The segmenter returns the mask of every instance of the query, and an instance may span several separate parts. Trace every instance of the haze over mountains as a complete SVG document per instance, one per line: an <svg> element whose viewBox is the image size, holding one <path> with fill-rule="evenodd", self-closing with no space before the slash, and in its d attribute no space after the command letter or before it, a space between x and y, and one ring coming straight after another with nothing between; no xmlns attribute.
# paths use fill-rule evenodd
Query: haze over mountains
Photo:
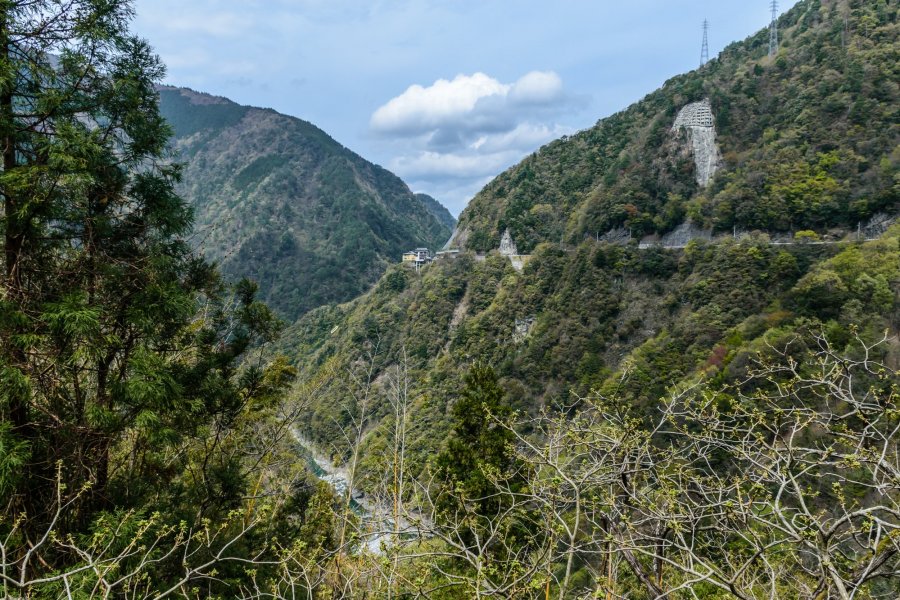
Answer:
<svg viewBox="0 0 900 600"><path fill-rule="evenodd" d="M310 123L269 110L238 105L226 99L181 88L160 88L161 112L175 130L174 145L185 165L180 191L195 209L195 240L206 256L219 263L223 272L232 278L249 277L259 283L262 298L283 317L292 320L310 309L331 302L344 302L364 292L405 251L416 246L441 247L449 236L455 221L448 211L428 196L413 194L397 176L349 151Z"/></svg>

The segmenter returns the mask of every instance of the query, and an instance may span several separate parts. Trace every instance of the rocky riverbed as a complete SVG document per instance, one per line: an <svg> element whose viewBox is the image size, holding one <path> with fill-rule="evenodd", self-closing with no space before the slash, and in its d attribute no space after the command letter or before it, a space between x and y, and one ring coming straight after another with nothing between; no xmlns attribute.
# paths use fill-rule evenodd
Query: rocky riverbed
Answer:
<svg viewBox="0 0 900 600"><path fill-rule="evenodd" d="M361 490L353 489L351 493L351 508L362 520L366 551L381 555L384 546L388 544L395 526L391 510L386 506L365 495ZM295 429L293 434L310 471L320 479L330 485L338 496L346 498L350 479L348 470L342 466L335 466L327 457L316 451L314 445ZM409 524L401 519L401 528L405 530L409 529Z"/></svg>

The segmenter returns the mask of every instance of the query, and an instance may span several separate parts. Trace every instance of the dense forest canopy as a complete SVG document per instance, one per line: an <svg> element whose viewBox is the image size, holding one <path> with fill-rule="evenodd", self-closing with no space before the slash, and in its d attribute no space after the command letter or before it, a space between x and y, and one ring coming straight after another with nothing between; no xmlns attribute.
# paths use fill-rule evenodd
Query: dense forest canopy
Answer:
<svg viewBox="0 0 900 600"><path fill-rule="evenodd" d="M178 191L201 189L203 173L227 173L225 188L282 200L271 177L300 156L318 156L317 189L334 201L330 223L361 252L400 236L387 212L386 188L436 235L451 223L443 211L307 124L258 110L263 126L289 136L302 129L307 143L249 157L235 170L213 165L212 142L255 111L223 100L158 86L165 70L148 45L128 32L134 8L127 0L12 0L0 3L0 129L3 267L0 285L0 587L7 598L282 598L835 599L900 597L900 227L897 218L897 2L803 0L781 18L783 46L776 57L765 57L765 32L729 47L715 63L671 81L643 101L578 135L553 143L489 184L460 219L463 250L417 269L395 263L367 292L350 302L316 307L285 328L258 296L280 299L277 277L255 262L242 265L262 282L220 274L192 245L193 210ZM673 120L683 105L709 97L725 164L702 190ZM685 221L733 234L668 248L602 238L597 232L622 226L637 234L666 231ZM493 250L507 229L530 257L512 259ZM884 215L880 230L853 237L847 230L877 212ZM183 104L164 119L159 94ZM371 176L381 192L345 185ZM291 296L284 301L297 315L312 307ZM355 209L370 211L374 219L342 220ZM256 242L267 251L281 248L264 235ZM382 222L377 244L365 227ZM312 287L304 271L290 285ZM169 150L174 127L180 155Z"/></svg>
<svg viewBox="0 0 900 600"><path fill-rule="evenodd" d="M279 518L264 500L247 505L251 481L274 470L252 459L270 455L283 438L269 433L258 440L294 371L279 361L269 365L249 362L248 349L273 335L277 319L255 298L256 286L247 280L227 287L213 267L194 254L185 239L192 226L192 211L174 190L182 169L168 158L169 127L159 112L156 85L165 71L146 43L127 32L133 9L128 1L14 2L0 3L0 131L3 141L2 199L3 271L0 305L0 554L3 597L69 597L158 595L170 587L193 581L215 563L221 578L229 576L212 556L240 542L239 556L258 556L268 545L242 534L259 521L254 510L266 512L265 523L274 527ZM247 507L242 520L234 521L233 510ZM192 535L206 529L210 536L202 541Z"/></svg>
<svg viewBox="0 0 900 600"><path fill-rule="evenodd" d="M501 234L508 228L523 254L530 252L539 242L575 241L623 227L635 236L669 232L687 219L716 231L751 230L777 231L824 230L836 227L854 228L881 211L896 212L898 199L898 63L896 4L886 0L822 0L801 3L777 20L782 42L778 55L768 56L768 30L726 47L719 56L696 71L677 76L639 102L584 131L549 144L489 183L460 216L461 243L471 250L485 251L498 247ZM698 185L685 134L671 131L678 112L688 103L710 99L723 166L708 186Z"/></svg>
<svg viewBox="0 0 900 600"><path fill-rule="evenodd" d="M195 210L194 241L205 257L216 262L225 275L232 278L251 277L260 284L260 298L286 320L294 320L309 310L328 303L349 301L369 288L404 252L416 247L440 248L449 238L456 220L443 207L428 196L414 194L400 178L348 150L311 123L269 110L242 106L228 100L182 88L163 87L160 91L160 112L174 128L173 144L185 164L183 180L175 188Z"/></svg>

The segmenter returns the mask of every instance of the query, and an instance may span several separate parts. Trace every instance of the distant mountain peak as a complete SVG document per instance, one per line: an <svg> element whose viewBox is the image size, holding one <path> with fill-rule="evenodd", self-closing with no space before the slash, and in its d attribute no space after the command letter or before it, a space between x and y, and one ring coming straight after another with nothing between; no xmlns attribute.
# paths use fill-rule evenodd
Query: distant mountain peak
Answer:
<svg viewBox="0 0 900 600"><path fill-rule="evenodd" d="M189 88L170 86L158 86L159 91L166 91L177 92L182 96L188 100L190 104L199 106L208 105L236 104L227 98L193 90Z"/></svg>
<svg viewBox="0 0 900 600"><path fill-rule="evenodd" d="M348 150L312 123L271 110L243 106L226 99L186 88L160 87L161 111L175 130L173 144L185 165L180 192L195 208L197 243L207 257L219 263L222 271L231 278L248 277L260 283L260 296L282 316L291 320L322 304L347 301L364 292L407 249L420 246L440 247L451 234L450 214L432 199L418 197L395 175Z"/></svg>

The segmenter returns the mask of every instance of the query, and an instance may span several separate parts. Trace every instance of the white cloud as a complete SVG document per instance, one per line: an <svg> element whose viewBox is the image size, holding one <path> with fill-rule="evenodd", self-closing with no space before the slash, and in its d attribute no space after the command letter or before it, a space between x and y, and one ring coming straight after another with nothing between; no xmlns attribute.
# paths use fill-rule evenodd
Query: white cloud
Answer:
<svg viewBox="0 0 900 600"><path fill-rule="evenodd" d="M493 135L482 135L469 147L480 152L495 152L508 150L531 151L540 146L559 137L572 133L572 128L556 125L538 124L529 122L519 124L514 130Z"/></svg>
<svg viewBox="0 0 900 600"><path fill-rule="evenodd" d="M412 156L401 156L393 160L390 165L391 170L407 179L417 181L444 178L470 179L494 175L513 162L521 155L517 152L497 152L489 155L471 154L443 153L424 151Z"/></svg>
<svg viewBox="0 0 900 600"><path fill-rule="evenodd" d="M520 78L512 87L509 94L512 102L523 104L535 104L540 105L553 103L559 101L563 95L562 79L555 72L542 72L534 71Z"/></svg>
<svg viewBox="0 0 900 600"><path fill-rule="evenodd" d="M505 84L483 73L479 72L472 75L459 75L452 80L440 79L428 87L414 85L376 110L372 116L370 123L373 130L381 134L415 136L445 128L470 130L513 129L517 123L509 117L525 106L545 106L560 103L563 99L561 78L553 72L531 72L512 84Z"/></svg>
<svg viewBox="0 0 900 600"><path fill-rule="evenodd" d="M451 80L440 79L427 86L414 84L373 112L369 128L383 139L391 139L398 152L388 167L417 188L437 192L450 210L457 214L472 196L495 176L547 142L573 131L556 123L554 119L570 108L573 100L564 93L562 79L554 72L531 71L513 83L505 83L480 72L469 75L458 75Z"/></svg>
<svg viewBox="0 0 900 600"><path fill-rule="evenodd" d="M462 117L472 114L480 99L495 96L506 96L511 86L503 84L481 72L473 75L459 75L451 81L440 79L427 88L420 85L412 85L403 93L376 110L371 119L372 128L380 133L419 134L445 126L458 123Z"/></svg>
<svg viewBox="0 0 900 600"><path fill-rule="evenodd" d="M390 139L397 152L389 165L390 169L419 188L432 191L454 212L458 213L468 199L492 178L547 142L573 131L552 121L571 105L574 100L565 94L561 78L554 72L533 71L511 83L504 83L482 72L439 80L428 86L412 85L376 110L370 118L370 128L381 137Z"/></svg>

